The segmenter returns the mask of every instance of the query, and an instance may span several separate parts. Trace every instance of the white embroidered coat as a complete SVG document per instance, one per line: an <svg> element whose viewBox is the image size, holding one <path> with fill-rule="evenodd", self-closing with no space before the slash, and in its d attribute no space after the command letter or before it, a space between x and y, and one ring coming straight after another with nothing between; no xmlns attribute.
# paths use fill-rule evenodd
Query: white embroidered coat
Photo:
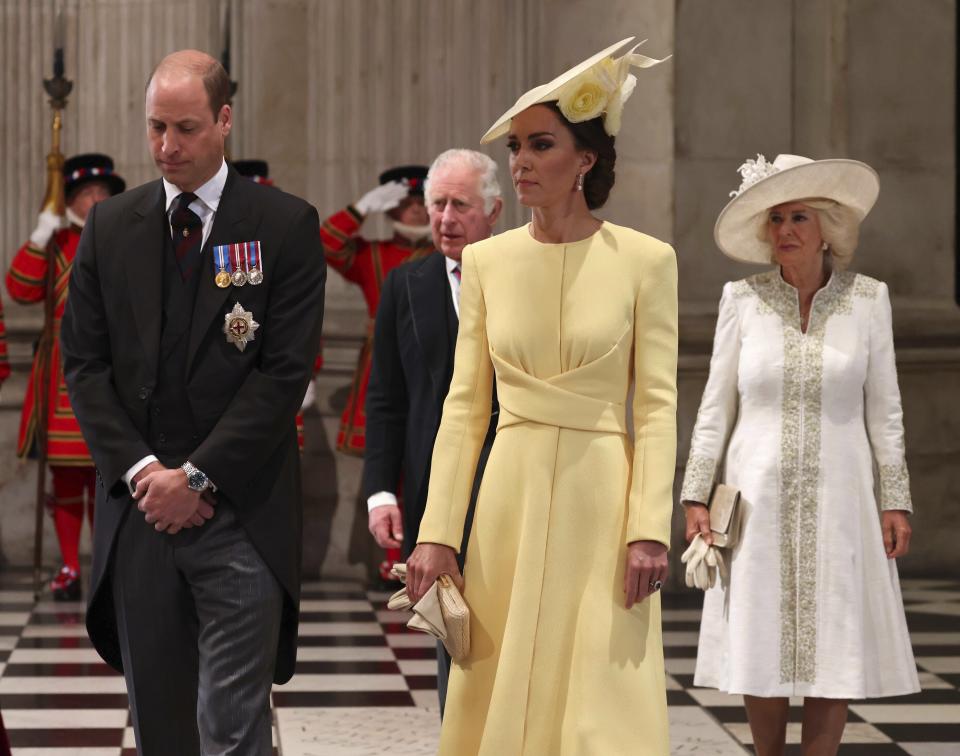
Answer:
<svg viewBox="0 0 960 756"><path fill-rule="evenodd" d="M801 332L797 291L776 270L724 285L709 375L697 419L681 498L706 503L717 473L742 492L744 523L740 542L732 554L729 583L706 591L694 683L728 692L764 696L807 696L853 699L900 695L920 690L904 614L896 564L885 556L877 508L912 510L904 451L901 403L895 365L890 305L886 284L862 275L837 271L814 297L807 333Z"/></svg>

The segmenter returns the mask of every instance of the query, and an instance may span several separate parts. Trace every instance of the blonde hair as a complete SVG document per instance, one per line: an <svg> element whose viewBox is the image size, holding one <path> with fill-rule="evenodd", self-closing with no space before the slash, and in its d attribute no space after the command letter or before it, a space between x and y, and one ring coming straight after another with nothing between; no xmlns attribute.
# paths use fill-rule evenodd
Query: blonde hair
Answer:
<svg viewBox="0 0 960 756"><path fill-rule="evenodd" d="M811 209L817 216L820 225L823 241L827 243L829 248L826 252L830 259L831 264L835 269L842 270L848 267L851 261L859 239L859 229L862 218L851 208L828 198L808 198L795 200ZM758 230L758 238L770 247L767 231L767 214L762 214L762 221ZM771 261L774 259L771 250Z"/></svg>

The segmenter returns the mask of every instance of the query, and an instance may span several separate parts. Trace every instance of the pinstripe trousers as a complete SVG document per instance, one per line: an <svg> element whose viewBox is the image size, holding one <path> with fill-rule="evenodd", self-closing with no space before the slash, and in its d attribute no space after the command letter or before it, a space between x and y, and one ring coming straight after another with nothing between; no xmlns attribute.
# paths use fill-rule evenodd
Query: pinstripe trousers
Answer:
<svg viewBox="0 0 960 756"><path fill-rule="evenodd" d="M252 545L229 502L219 502L213 518L200 527L183 530L173 536L157 532L133 503L118 533L112 561L112 584L125 677L138 750L141 756L267 756L272 753L270 698L284 597L281 586Z"/></svg>

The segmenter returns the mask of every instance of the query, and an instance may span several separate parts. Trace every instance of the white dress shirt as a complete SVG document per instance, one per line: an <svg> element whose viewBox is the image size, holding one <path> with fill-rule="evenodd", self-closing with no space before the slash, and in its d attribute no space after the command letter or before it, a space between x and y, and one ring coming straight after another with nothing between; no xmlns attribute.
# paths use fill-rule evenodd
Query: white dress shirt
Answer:
<svg viewBox="0 0 960 756"><path fill-rule="evenodd" d="M188 207L199 216L202 222L202 240L201 245L205 244L211 232L214 218L223 192L228 173L227 165L225 160L216 174L193 193L198 197ZM138 461L122 477L132 494L134 490L132 482L134 477L144 468L153 462L159 461L157 457L151 454ZM164 178L162 182L166 197L166 202L165 206L169 224L171 220L174 201L182 193L181 189ZM173 230L171 224L170 231L172 237Z"/></svg>
<svg viewBox="0 0 960 756"><path fill-rule="evenodd" d="M447 276L455 312L459 320L459 303L461 282L454 271L460 269L460 263L446 256L445 260ZM379 506L393 505L394 506L398 505L398 501L395 493L387 491L380 491L367 498L368 512Z"/></svg>

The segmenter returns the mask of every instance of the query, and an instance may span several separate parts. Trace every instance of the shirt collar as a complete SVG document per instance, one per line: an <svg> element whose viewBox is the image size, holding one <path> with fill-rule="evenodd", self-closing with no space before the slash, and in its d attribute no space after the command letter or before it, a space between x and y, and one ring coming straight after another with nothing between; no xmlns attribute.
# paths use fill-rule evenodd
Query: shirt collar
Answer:
<svg viewBox="0 0 960 756"><path fill-rule="evenodd" d="M454 260L449 257L444 256L446 268L448 275L453 273L454 269L460 266L460 262Z"/></svg>
<svg viewBox="0 0 960 756"><path fill-rule="evenodd" d="M220 168L214 176L194 191L200 201L212 212L216 212L224 189L228 173L226 161L221 162ZM169 214L173 201L182 193L181 189L164 178L163 182L166 198L166 210Z"/></svg>

